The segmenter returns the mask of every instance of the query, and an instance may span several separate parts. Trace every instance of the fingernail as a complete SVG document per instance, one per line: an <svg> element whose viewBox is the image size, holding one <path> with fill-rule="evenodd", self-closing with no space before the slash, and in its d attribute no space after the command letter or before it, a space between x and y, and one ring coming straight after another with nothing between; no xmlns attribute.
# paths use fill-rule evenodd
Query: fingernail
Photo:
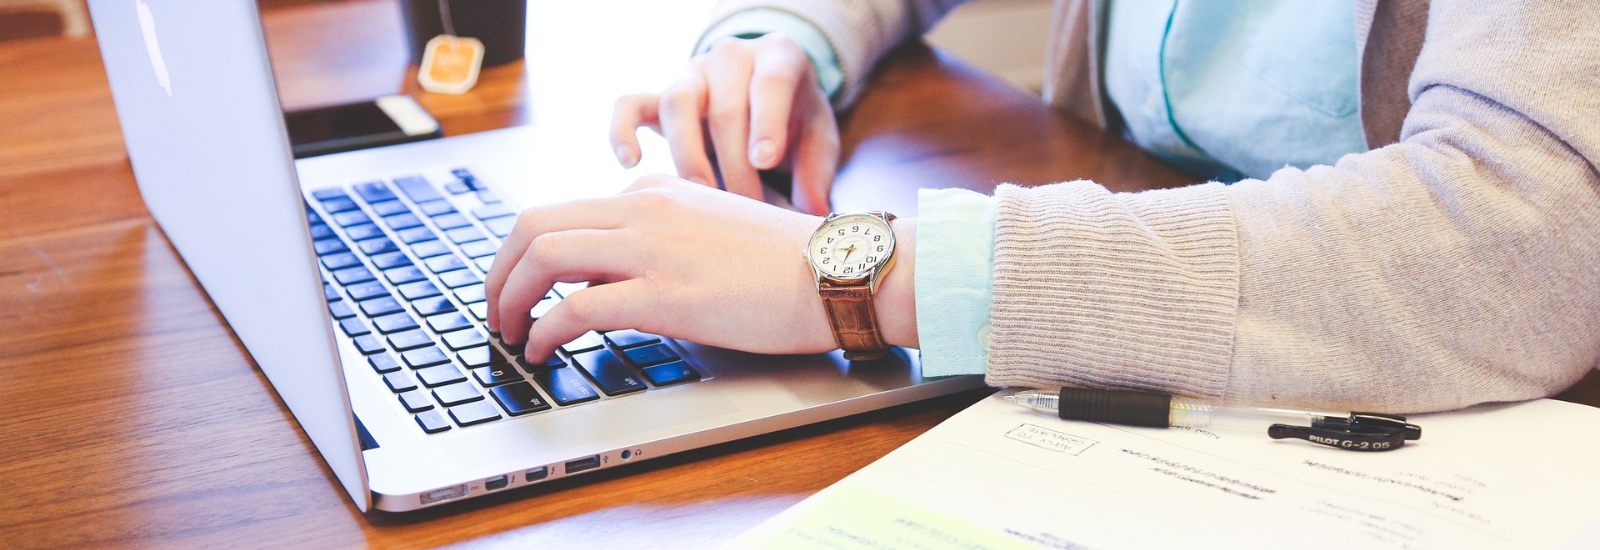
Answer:
<svg viewBox="0 0 1600 550"><path fill-rule="evenodd" d="M618 161L626 168L631 168L638 162L635 157L631 148L625 145L618 145L614 152Z"/></svg>
<svg viewBox="0 0 1600 550"><path fill-rule="evenodd" d="M775 142L771 139L764 138L758 141L752 152L751 162L758 167L769 167L777 162L777 148Z"/></svg>

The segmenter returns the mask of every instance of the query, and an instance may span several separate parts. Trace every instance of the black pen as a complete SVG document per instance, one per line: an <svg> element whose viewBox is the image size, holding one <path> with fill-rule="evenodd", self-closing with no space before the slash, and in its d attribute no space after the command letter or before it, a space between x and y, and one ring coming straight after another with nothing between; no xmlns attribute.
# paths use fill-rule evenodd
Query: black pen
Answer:
<svg viewBox="0 0 1600 550"><path fill-rule="evenodd" d="M1267 435L1274 439L1294 438L1341 449L1357 451L1386 451L1402 447L1405 441L1421 439L1421 427L1407 423L1404 416L1365 412L1335 413L1236 405L1141 391L1062 388L1060 391L1028 390L1005 396L1006 400L1034 410L1056 412L1061 419L1091 421L1135 426L1207 428L1220 420L1275 422L1267 428ZM1292 422L1308 425L1291 425L1283 422Z"/></svg>

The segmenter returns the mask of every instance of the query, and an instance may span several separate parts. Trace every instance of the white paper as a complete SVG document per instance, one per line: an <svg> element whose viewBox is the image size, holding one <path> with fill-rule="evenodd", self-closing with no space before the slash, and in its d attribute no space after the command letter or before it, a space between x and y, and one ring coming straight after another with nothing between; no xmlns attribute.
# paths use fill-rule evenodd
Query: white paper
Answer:
<svg viewBox="0 0 1600 550"><path fill-rule="evenodd" d="M1460 412L1411 416L1424 436L1395 451L1366 453L1339 450L1295 440L1268 440L1264 425L1251 430L1197 430L1142 428L1065 421L1002 401L1000 393L960 413L911 442L736 540L735 547L804 547L831 536L819 546L842 548L974 548L994 546L969 536L973 528L1049 548L1148 549L1224 547L1228 548L1523 549L1558 547L1600 519L1600 409L1549 400L1478 407ZM888 523L914 524L938 521L952 528L932 540L895 541L876 540L893 531ZM855 500L874 500L883 525L863 525L862 511L828 495L844 486Z"/></svg>

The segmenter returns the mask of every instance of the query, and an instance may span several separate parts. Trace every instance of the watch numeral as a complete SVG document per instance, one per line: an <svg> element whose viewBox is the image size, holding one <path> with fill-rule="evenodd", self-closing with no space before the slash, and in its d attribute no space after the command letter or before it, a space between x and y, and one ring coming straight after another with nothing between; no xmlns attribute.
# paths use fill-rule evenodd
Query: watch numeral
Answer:
<svg viewBox="0 0 1600 550"><path fill-rule="evenodd" d="M864 259L866 264L871 264L876 263L878 257L874 256L868 256Z"/></svg>
<svg viewBox="0 0 1600 550"><path fill-rule="evenodd" d="M821 261L821 263L826 264L830 263L831 259L832 258L826 257L824 257Z"/></svg>
<svg viewBox="0 0 1600 550"><path fill-rule="evenodd" d="M846 233L844 229L842 229L842 228L838 230L838 235L842 236Z"/></svg>
<svg viewBox="0 0 1600 550"><path fill-rule="evenodd" d="M847 274L852 273L854 268L850 267L844 267L842 273Z"/></svg>
<svg viewBox="0 0 1600 550"><path fill-rule="evenodd" d="M873 237L874 242L880 242L882 239L882 235L877 235Z"/></svg>
<svg viewBox="0 0 1600 550"><path fill-rule="evenodd" d="M861 228L861 226L851 226L852 232L860 232Z"/></svg>

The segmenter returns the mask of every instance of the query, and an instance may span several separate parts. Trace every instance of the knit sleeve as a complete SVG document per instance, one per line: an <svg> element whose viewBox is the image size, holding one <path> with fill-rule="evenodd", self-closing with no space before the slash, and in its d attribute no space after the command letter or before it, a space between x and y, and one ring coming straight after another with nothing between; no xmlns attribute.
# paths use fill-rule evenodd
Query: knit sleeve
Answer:
<svg viewBox="0 0 1600 550"><path fill-rule="evenodd" d="M1549 396L1579 380L1600 358L1600 139L1600 41L1591 40L1600 12L1580 6L1528 1L1435 0L1431 5L1425 46L1410 80L1411 108L1399 143L1306 170L1282 169L1268 179L1118 195L1087 182L999 190L989 380L994 385L1075 385L1165 390L1187 395L1324 407L1419 412Z"/></svg>

